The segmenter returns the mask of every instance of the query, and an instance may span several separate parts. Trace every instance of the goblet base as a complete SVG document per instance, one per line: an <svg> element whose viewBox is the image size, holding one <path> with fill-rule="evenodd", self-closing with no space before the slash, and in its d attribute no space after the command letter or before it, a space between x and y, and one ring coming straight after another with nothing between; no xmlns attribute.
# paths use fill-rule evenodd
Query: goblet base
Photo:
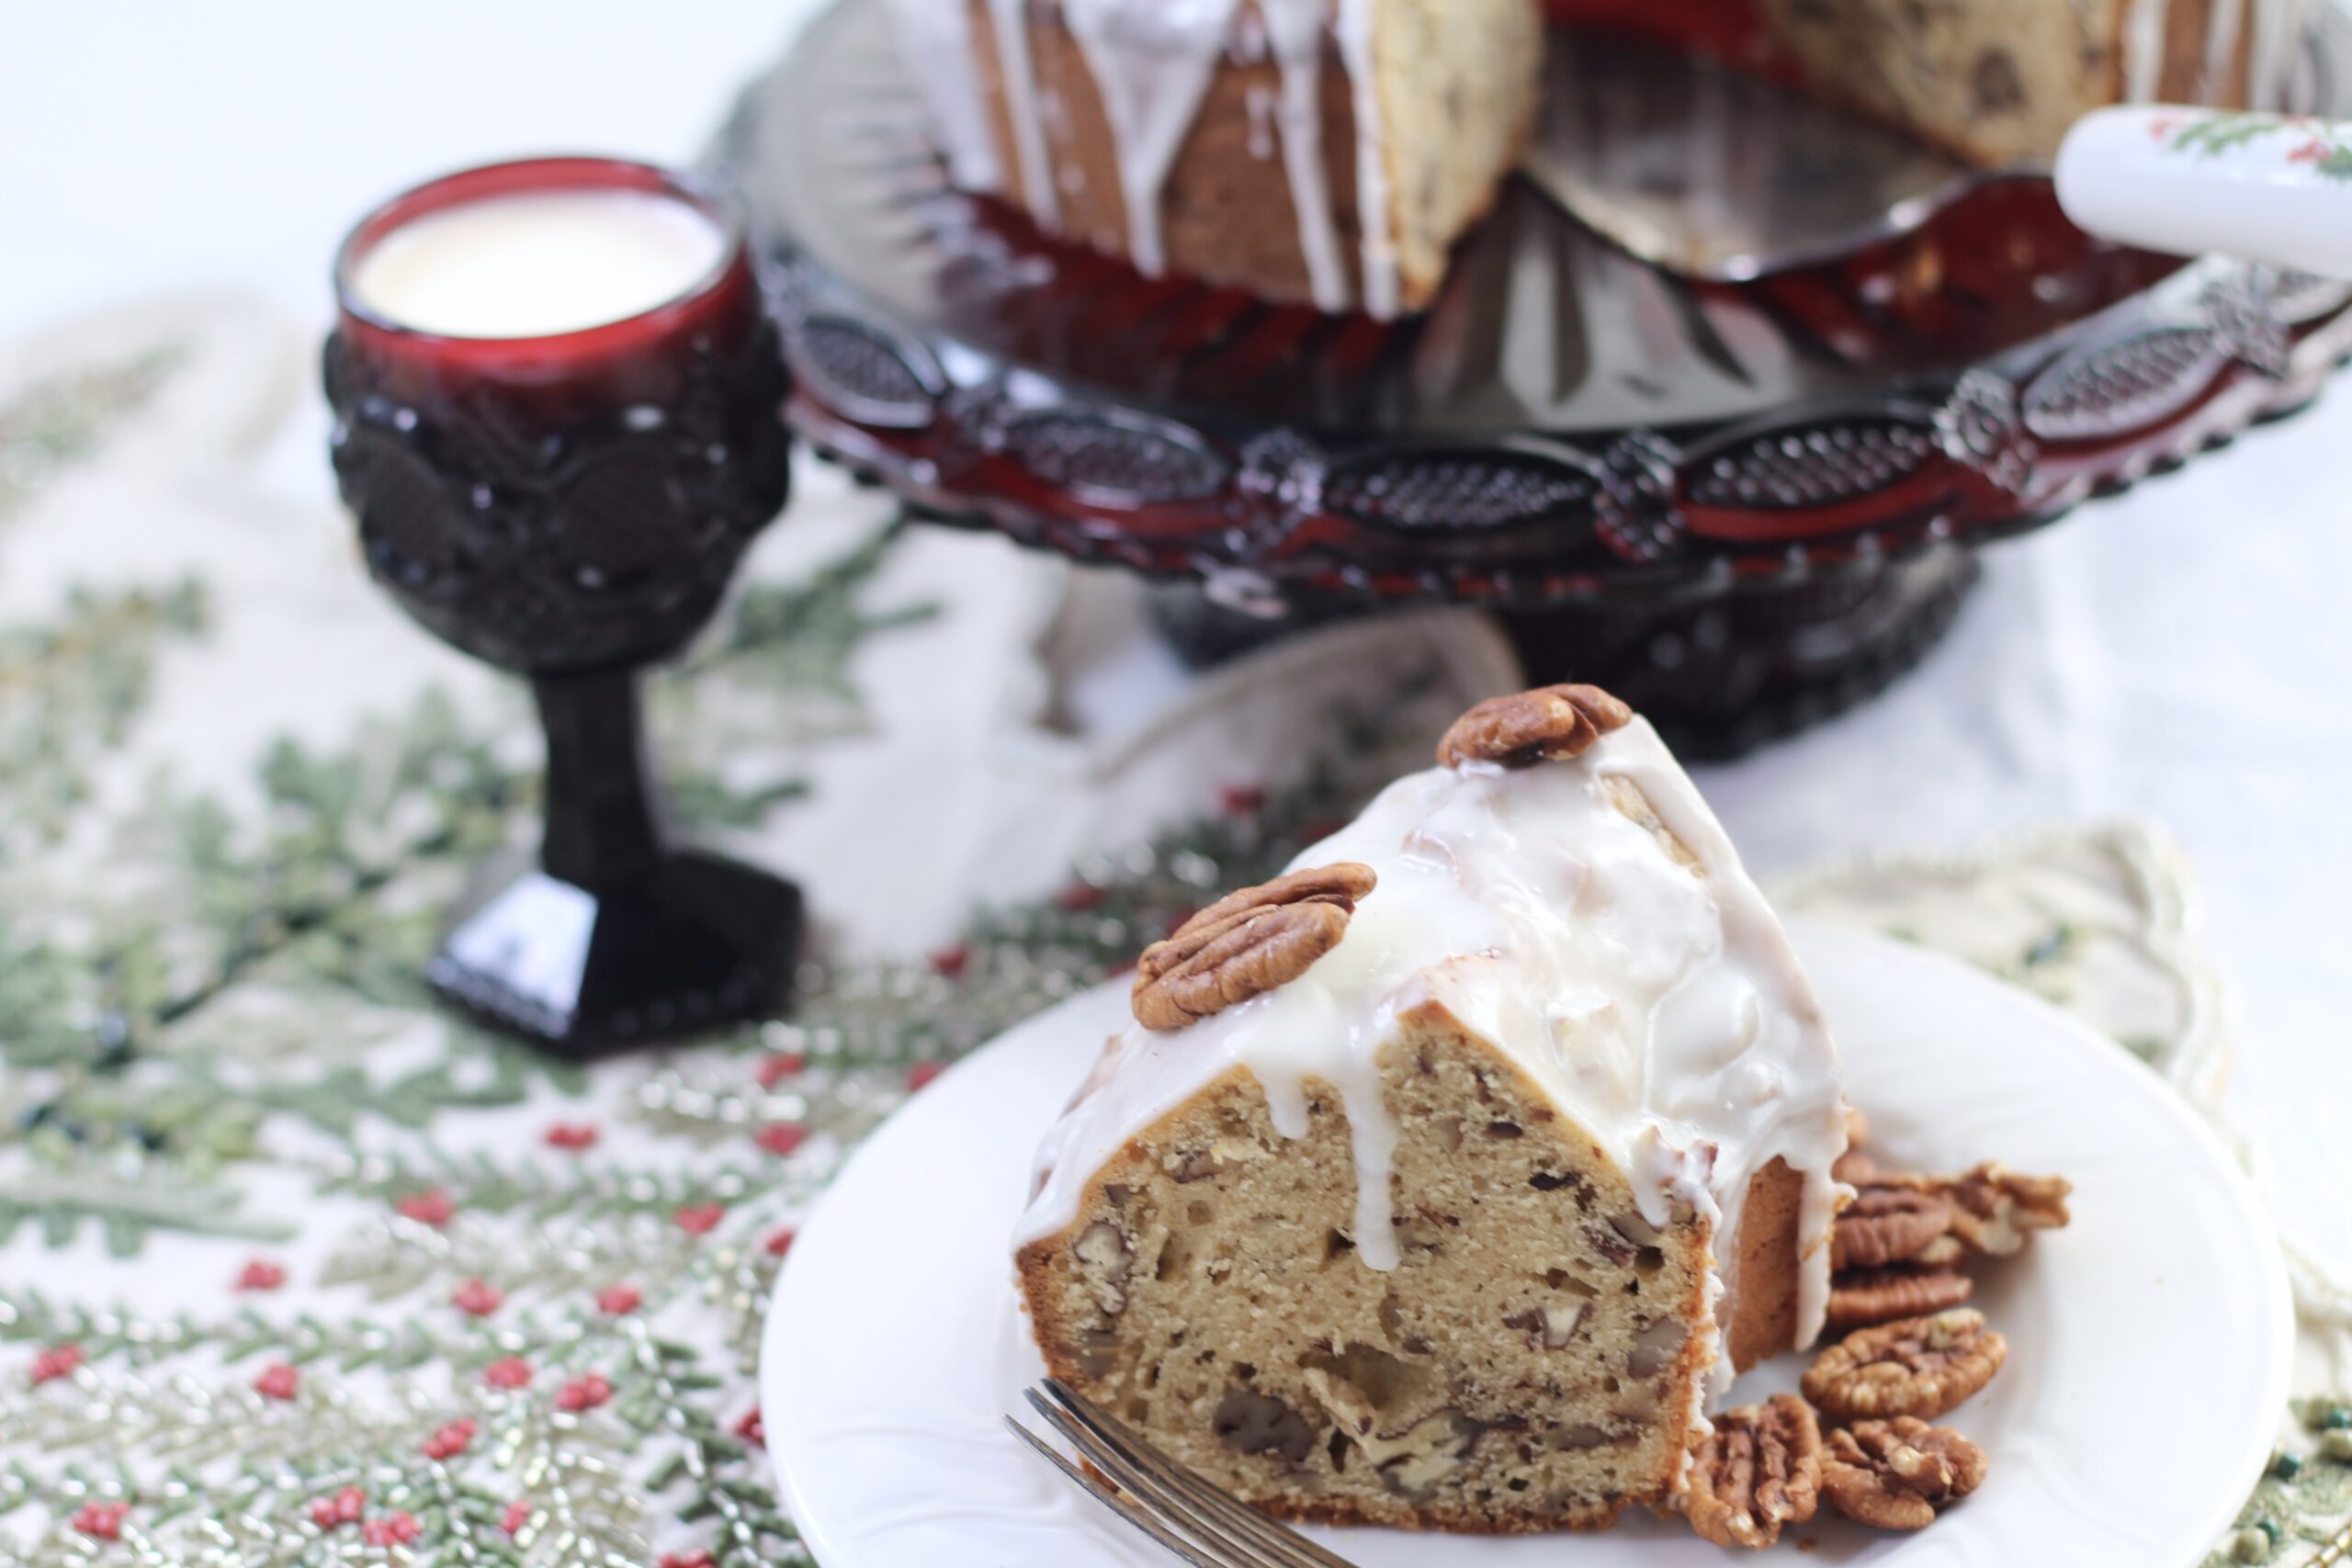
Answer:
<svg viewBox="0 0 2352 1568"><path fill-rule="evenodd" d="M802 898L796 886L744 864L693 850L666 853L649 874L618 887L585 888L551 875L533 862L495 865L452 923L448 935L427 966L427 979L445 999L488 1026L522 1036L555 1055L582 1058L773 1014L788 994L802 927Z"/></svg>

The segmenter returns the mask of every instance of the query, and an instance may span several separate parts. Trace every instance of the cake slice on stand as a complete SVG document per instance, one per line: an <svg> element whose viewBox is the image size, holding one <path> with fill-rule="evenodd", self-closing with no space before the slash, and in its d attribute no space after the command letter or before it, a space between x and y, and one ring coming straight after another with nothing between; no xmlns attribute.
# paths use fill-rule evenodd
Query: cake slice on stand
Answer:
<svg viewBox="0 0 2352 1568"><path fill-rule="evenodd" d="M1396 781L1351 825L1301 854L1284 876L1212 904L1140 959L1134 1013L1043 1145L1016 1254L1025 1300L1050 1370L1188 1466L1269 1512L1292 1518L1498 1532L1605 1527L1630 1505L1670 1506L1708 1405L1740 1367L1813 1340L1823 1324L1845 1117L1838 1055L1789 941L1694 787L1648 725L1597 689L1566 685L1481 704L1448 731L1435 769Z"/></svg>
<svg viewBox="0 0 2352 1568"><path fill-rule="evenodd" d="M1184 275L1241 288L1266 300L1391 317L1429 306L1444 280L1450 248L1494 202L1544 110L1544 14L1576 24L1635 31L1796 79L1810 91L1983 165L2049 159L2075 118L2107 104L2147 99L2275 109L2293 100L2312 0L890 0L910 68L927 96L956 185L1002 196L1048 231L1126 258L1146 276Z"/></svg>

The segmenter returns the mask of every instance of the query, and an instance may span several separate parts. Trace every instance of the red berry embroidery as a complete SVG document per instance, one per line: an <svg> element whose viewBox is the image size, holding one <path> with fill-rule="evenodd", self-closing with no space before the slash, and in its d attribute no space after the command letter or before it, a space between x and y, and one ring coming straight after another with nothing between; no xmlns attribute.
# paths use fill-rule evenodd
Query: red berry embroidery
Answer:
<svg viewBox="0 0 2352 1568"><path fill-rule="evenodd" d="M85 1505L72 1517L71 1523L74 1529L95 1539L112 1541L120 1539L122 1523L130 1511L130 1504L120 1501L96 1501Z"/></svg>
<svg viewBox="0 0 2352 1568"><path fill-rule="evenodd" d="M756 1070L755 1077L763 1089L773 1089L781 1082L802 1073L808 1066L806 1055L797 1052L775 1053L765 1057Z"/></svg>
<svg viewBox="0 0 2352 1568"><path fill-rule="evenodd" d="M396 1206L397 1212L406 1218L435 1228L446 1226L454 1216L457 1208L446 1190L435 1188L412 1194L400 1200Z"/></svg>
<svg viewBox="0 0 2352 1568"><path fill-rule="evenodd" d="M509 1503L502 1515L501 1529L511 1537L517 1535L532 1516L535 1507L529 1500L518 1498Z"/></svg>
<svg viewBox="0 0 2352 1568"><path fill-rule="evenodd" d="M235 1282L235 1289L242 1292L274 1291L282 1287L288 1276L284 1268L268 1259L254 1258L244 1265Z"/></svg>
<svg viewBox="0 0 2352 1568"><path fill-rule="evenodd" d="M595 1408L608 1402L612 1395L612 1384L600 1373L591 1372L568 1381L559 1393L556 1403L558 1409L570 1412L582 1412Z"/></svg>
<svg viewBox="0 0 2352 1568"><path fill-rule="evenodd" d="M569 1151L582 1151L594 1147L599 1140L600 1130L593 1123L560 1122L549 1125L543 1139L549 1147Z"/></svg>
<svg viewBox="0 0 2352 1568"><path fill-rule="evenodd" d="M766 1238L763 1247L769 1255L780 1258L787 1255L795 1241L797 1234L795 1230L787 1227L776 1230Z"/></svg>
<svg viewBox="0 0 2352 1568"><path fill-rule="evenodd" d="M726 1211L723 1204L711 1203L682 1207L674 1212L673 1220L678 1226L691 1235L705 1235L715 1229L723 1218Z"/></svg>
<svg viewBox="0 0 2352 1568"><path fill-rule="evenodd" d="M499 1290L486 1281L477 1278L464 1280L451 1296L452 1304L470 1315L484 1316L495 1312L503 1303L503 1294Z"/></svg>
<svg viewBox="0 0 2352 1568"><path fill-rule="evenodd" d="M970 955L968 946L959 944L931 953L929 960L930 965L936 974L949 980L960 979L967 970Z"/></svg>
<svg viewBox="0 0 2352 1568"><path fill-rule="evenodd" d="M734 1427L735 1435L745 1442L757 1447L764 1447L765 1439L762 1409L755 1405Z"/></svg>
<svg viewBox="0 0 2352 1568"><path fill-rule="evenodd" d="M534 1377L533 1369L527 1361L518 1357L507 1357L490 1364L484 1371L483 1376L486 1383L494 1388L505 1390L514 1390L527 1386Z"/></svg>
<svg viewBox="0 0 2352 1568"><path fill-rule="evenodd" d="M920 1062L911 1066L906 1076L906 1086L910 1092L921 1090L939 1077L944 1068L941 1064L933 1062Z"/></svg>
<svg viewBox="0 0 2352 1568"><path fill-rule="evenodd" d="M1261 788L1250 785L1234 785L1223 788L1219 794L1219 806L1224 814L1231 818L1244 818L1255 816L1264 805L1265 794Z"/></svg>
<svg viewBox="0 0 2352 1568"><path fill-rule="evenodd" d="M29 1371L30 1382L36 1386L70 1376L85 1363L85 1352L77 1343L64 1343L42 1351L32 1361Z"/></svg>
<svg viewBox="0 0 2352 1568"><path fill-rule="evenodd" d="M257 1393L266 1398L278 1401L292 1401L296 1396L300 1384L300 1373L294 1366L284 1362L277 1362L268 1366L255 1378L253 1386Z"/></svg>
<svg viewBox="0 0 2352 1568"><path fill-rule="evenodd" d="M470 1418L458 1418L445 1425L429 1437L421 1448L424 1454L431 1460L441 1461L461 1455L467 1451L478 1431L478 1424Z"/></svg>
<svg viewBox="0 0 2352 1568"><path fill-rule="evenodd" d="M414 1516L403 1511L397 1511L362 1522L361 1534L363 1541L371 1546L389 1547L411 1544L421 1536L421 1527Z"/></svg>
<svg viewBox="0 0 2352 1568"><path fill-rule="evenodd" d="M598 1293L595 1303L599 1311L609 1315L622 1315L634 1311L642 1302L642 1292L631 1284L618 1283L605 1288Z"/></svg>
<svg viewBox="0 0 2352 1568"><path fill-rule="evenodd" d="M763 1127L754 1139L763 1150L779 1156L789 1156L804 1144L809 1133L805 1125L792 1122L777 1122Z"/></svg>
<svg viewBox="0 0 2352 1568"><path fill-rule="evenodd" d="M316 1499L311 1505L310 1515L313 1522L322 1529L332 1530L360 1520L367 1501L365 1493L356 1486L345 1486L331 1496Z"/></svg>

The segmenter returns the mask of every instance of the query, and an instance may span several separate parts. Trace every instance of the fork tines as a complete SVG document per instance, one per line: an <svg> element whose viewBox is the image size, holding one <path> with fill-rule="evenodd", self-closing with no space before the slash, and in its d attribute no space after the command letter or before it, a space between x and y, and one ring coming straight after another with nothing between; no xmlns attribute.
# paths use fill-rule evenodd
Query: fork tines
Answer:
<svg viewBox="0 0 2352 1568"><path fill-rule="evenodd" d="M1009 1414L1005 1423L1029 1446L1098 1500L1193 1568L1352 1568L1348 1562L1261 1514L1170 1460L1113 1416L1059 1380L1051 1379L1024 1392L1027 1403L1075 1450L1085 1467L1072 1461Z"/></svg>

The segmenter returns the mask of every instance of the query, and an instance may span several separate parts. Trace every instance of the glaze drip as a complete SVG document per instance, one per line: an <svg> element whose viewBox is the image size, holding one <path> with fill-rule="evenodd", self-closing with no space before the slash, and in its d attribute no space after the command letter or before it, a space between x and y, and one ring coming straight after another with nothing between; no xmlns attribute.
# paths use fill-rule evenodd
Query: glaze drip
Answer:
<svg viewBox="0 0 2352 1568"><path fill-rule="evenodd" d="M1027 17L1030 0L989 0L1001 77L1020 172L1023 197L1041 224L1051 229L1058 222L1059 202L1046 141L1045 109L1037 93ZM937 4L955 4L958 0L933 0Z"/></svg>
<svg viewBox="0 0 2352 1568"><path fill-rule="evenodd" d="M1280 89L1262 108L1266 151L1281 154L1313 298L1323 310L1343 310L1357 301L1332 192L1321 114L1324 73L1334 56L1350 73L1360 210L1368 216L1359 265L1367 309L1393 315L1398 291L1380 130L1382 107L1373 72L1376 0L1171 0L1148 7L1125 0L1062 0L1061 16L1085 57L1112 132L1131 259L1139 270L1156 276L1169 267L1163 210L1168 179L1221 64L1272 58L1279 73ZM1008 186L970 62L974 44L968 0L889 0L903 51L924 94L956 184L970 190L1002 190ZM989 10L1021 192L1039 221L1050 229L1060 221L1046 113L1036 79L1028 15L1035 0L984 0Z"/></svg>
<svg viewBox="0 0 2352 1568"><path fill-rule="evenodd" d="M1128 0L1063 0L1064 21L1085 54L1113 132L1132 261L1147 275L1161 274L1168 265L1161 226L1161 206L1166 180L1228 45L1239 0L1164 0L1158 7L1137 7Z"/></svg>
<svg viewBox="0 0 2352 1568"><path fill-rule="evenodd" d="M1351 86L1356 141L1356 175L1362 232L1362 298L1364 310L1383 320L1397 315L1401 300L1399 262L1391 225L1393 221L1375 38L1378 0L1340 0L1334 27Z"/></svg>
<svg viewBox="0 0 2352 1568"><path fill-rule="evenodd" d="M1325 58L1325 30L1322 0L1260 0L1261 11L1282 80L1280 108L1281 147L1314 299L1318 308L1330 312L1347 309L1351 298L1328 175L1321 117L1321 86Z"/></svg>
<svg viewBox="0 0 2352 1568"><path fill-rule="evenodd" d="M2243 45L2248 63L2244 86L2249 106L2259 108L2290 108L2297 62L2307 21L2309 0L2212 0L2195 96L2213 101L2227 97L2239 84L2232 80ZM2166 63L2171 0L2132 0L2122 31L2122 87L2127 102L2153 102L2158 97Z"/></svg>

